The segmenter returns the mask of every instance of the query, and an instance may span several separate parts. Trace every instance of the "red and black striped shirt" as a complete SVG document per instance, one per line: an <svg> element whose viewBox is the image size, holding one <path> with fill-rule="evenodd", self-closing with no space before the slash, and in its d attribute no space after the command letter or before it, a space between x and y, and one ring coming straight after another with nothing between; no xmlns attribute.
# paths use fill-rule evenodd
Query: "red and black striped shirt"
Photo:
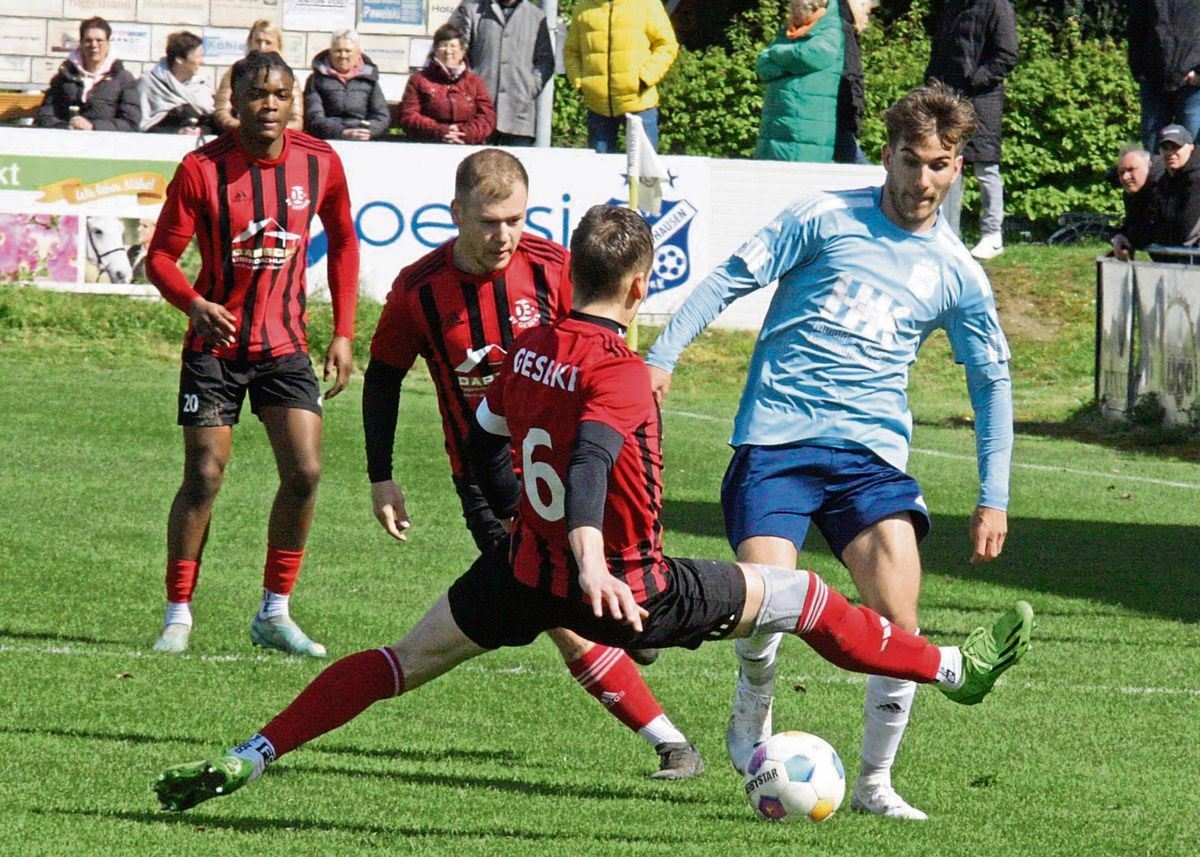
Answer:
<svg viewBox="0 0 1200 857"><path fill-rule="evenodd" d="M329 282L336 335L353 337L359 260L346 180L340 159L328 144L300 132L286 130L281 155L273 160L257 160L242 147L235 130L184 156L169 187L146 264L149 278L169 302L185 311L197 296L222 304L236 317L237 344L221 348L206 344L189 326L184 347L196 351L210 350L219 357L255 360L307 351L307 303L306 260L312 217L319 215L329 239ZM176 263L194 233L197 237L202 267L193 288Z"/></svg>
<svg viewBox="0 0 1200 857"><path fill-rule="evenodd" d="M602 531L606 556L611 574L625 580L639 604L668 587L662 548L661 417L651 390L648 369L639 355L630 349L617 331L588 319L573 316L552 325L534 330L518 339L502 373L486 394L488 411L506 421L521 480L521 496L512 537L513 572L521 582L563 598L582 599L577 567L569 544L565 514L565 491L568 467L581 421L595 421L610 427L625 439L608 479Z"/></svg>
<svg viewBox="0 0 1200 857"><path fill-rule="evenodd" d="M440 246L400 272L390 292L371 344L371 357L399 370L407 371L419 356L424 358L436 389L448 454L454 476L464 475L463 449L477 407L517 336L524 331L563 317L572 307L568 251L557 243L525 233L505 270L487 275L470 275L456 268L453 255L454 239Z"/></svg>

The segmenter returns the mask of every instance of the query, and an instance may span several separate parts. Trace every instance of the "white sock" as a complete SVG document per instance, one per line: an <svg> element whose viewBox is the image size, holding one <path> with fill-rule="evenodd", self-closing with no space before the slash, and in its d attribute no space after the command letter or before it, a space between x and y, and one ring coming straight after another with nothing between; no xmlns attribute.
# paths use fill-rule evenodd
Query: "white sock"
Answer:
<svg viewBox="0 0 1200 857"><path fill-rule="evenodd" d="M864 786L876 786L891 787L891 769L908 722L912 703L917 685L912 681L872 675L868 677L865 706L864 734L861 755L862 759L859 780Z"/></svg>
<svg viewBox="0 0 1200 857"><path fill-rule="evenodd" d="M762 686L771 683L774 678L777 651L783 636L780 632L737 639L733 644L742 671L749 683L755 686Z"/></svg>
<svg viewBox="0 0 1200 857"><path fill-rule="evenodd" d="M190 602L174 602L168 601L163 625L164 629L168 626L174 624L184 625L190 628L193 624Z"/></svg>
<svg viewBox="0 0 1200 857"><path fill-rule="evenodd" d="M289 618L289 602L290 596L278 594L264 589L261 603L257 618L268 620L278 618Z"/></svg>
<svg viewBox="0 0 1200 857"><path fill-rule="evenodd" d="M271 742L257 732L253 737L239 745L227 751L227 755L235 756L249 762L254 768L249 780L254 780L261 776L267 766L276 760L276 752Z"/></svg>
<svg viewBox="0 0 1200 857"><path fill-rule="evenodd" d="M645 726L638 730L637 734L649 743L655 747L663 743L687 743L687 739L684 735L669 719L665 714L660 714Z"/></svg>
<svg viewBox="0 0 1200 857"><path fill-rule="evenodd" d="M937 684L950 690L956 690L962 686L964 680L963 669L963 660L961 650L957 645L952 647L939 647L941 658L936 678Z"/></svg>

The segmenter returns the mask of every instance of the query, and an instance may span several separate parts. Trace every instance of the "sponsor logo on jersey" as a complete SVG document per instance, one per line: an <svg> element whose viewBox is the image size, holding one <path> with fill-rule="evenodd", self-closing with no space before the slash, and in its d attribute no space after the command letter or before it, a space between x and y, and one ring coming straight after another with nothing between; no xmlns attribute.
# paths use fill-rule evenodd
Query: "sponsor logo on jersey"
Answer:
<svg viewBox="0 0 1200 857"><path fill-rule="evenodd" d="M283 229L274 218L268 218L250 223L244 231L232 239L230 252L234 266L256 269L277 269L282 267L295 255L299 248L301 236Z"/></svg>
<svg viewBox="0 0 1200 857"><path fill-rule="evenodd" d="M500 346L495 344L489 344L477 349L468 349L464 360L455 368L455 372L465 375L476 369L488 356L492 352L496 352L501 361L507 352Z"/></svg>

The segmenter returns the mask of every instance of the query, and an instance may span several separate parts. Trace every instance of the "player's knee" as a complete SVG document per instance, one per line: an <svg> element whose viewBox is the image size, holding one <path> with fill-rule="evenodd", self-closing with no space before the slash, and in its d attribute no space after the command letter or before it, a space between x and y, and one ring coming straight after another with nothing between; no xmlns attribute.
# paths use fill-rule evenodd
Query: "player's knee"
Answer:
<svg viewBox="0 0 1200 857"><path fill-rule="evenodd" d="M557 628L546 631L547 635L558 649L565 662L570 663L584 656L595 644L564 628Z"/></svg>
<svg viewBox="0 0 1200 857"><path fill-rule="evenodd" d="M185 468L184 477L179 494L194 505L212 501L220 490L224 478L225 462L213 456L204 456L188 462Z"/></svg>
<svg viewBox="0 0 1200 857"><path fill-rule="evenodd" d="M303 500L311 498L316 493L321 477L321 465L319 460L299 462L287 470L283 476L282 481L283 489L298 499Z"/></svg>

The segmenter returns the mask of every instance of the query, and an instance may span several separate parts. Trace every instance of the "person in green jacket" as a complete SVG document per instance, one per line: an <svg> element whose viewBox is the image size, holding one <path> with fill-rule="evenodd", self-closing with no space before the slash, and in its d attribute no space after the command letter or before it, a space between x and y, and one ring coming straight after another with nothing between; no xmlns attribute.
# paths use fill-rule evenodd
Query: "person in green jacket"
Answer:
<svg viewBox="0 0 1200 857"><path fill-rule="evenodd" d="M759 138L754 157L759 159L815 162L832 162L834 147L838 91L843 64L844 38L835 0L792 0L790 18L771 44L759 53L756 65L757 74L766 84Z"/></svg>

